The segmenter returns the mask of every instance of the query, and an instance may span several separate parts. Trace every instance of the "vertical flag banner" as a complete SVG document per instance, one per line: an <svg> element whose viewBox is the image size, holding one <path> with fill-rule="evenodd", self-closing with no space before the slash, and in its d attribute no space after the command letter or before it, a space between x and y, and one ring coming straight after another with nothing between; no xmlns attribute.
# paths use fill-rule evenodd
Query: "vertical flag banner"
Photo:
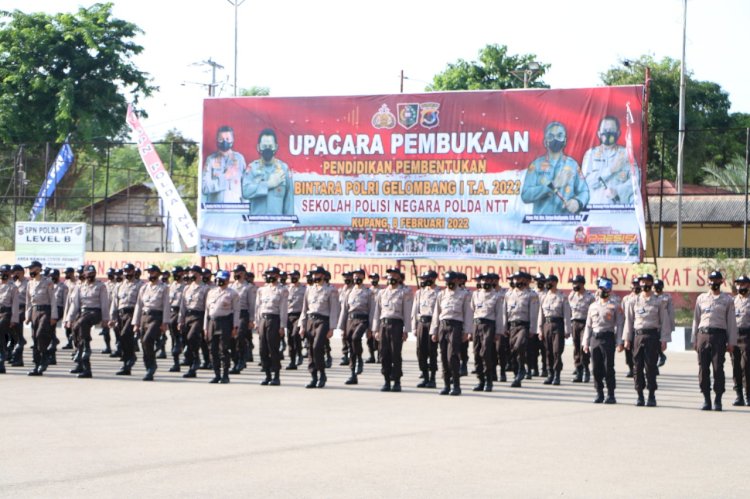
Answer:
<svg viewBox="0 0 750 499"><path fill-rule="evenodd" d="M171 217L171 222L177 229L181 237L189 247L198 246L198 232L196 226L179 193L175 187L156 150L133 110L129 104L126 119L136 137L139 152L145 167L156 187L164 207Z"/></svg>
<svg viewBox="0 0 750 499"><path fill-rule="evenodd" d="M204 123L199 208L200 254L376 258L439 258L570 261L638 261L644 242L641 159L643 86L623 86L556 90L542 89L355 96L281 98L269 97L213 98L204 100Z"/></svg>
<svg viewBox="0 0 750 499"><path fill-rule="evenodd" d="M43 210L46 205L47 200L52 196L58 184L74 160L74 154L69 144L65 142L58 153L54 162L50 167L45 181L41 187L30 212L30 221L34 221L39 212Z"/></svg>

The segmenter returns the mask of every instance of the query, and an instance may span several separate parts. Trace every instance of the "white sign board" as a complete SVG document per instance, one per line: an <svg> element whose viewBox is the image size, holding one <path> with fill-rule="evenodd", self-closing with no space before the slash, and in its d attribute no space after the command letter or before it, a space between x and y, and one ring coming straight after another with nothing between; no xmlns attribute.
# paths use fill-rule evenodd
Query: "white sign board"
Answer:
<svg viewBox="0 0 750 499"><path fill-rule="evenodd" d="M47 267L56 268L75 267L84 264L84 260L86 237L86 223L28 222L16 222L15 239L16 262L25 265L32 261L37 260Z"/></svg>

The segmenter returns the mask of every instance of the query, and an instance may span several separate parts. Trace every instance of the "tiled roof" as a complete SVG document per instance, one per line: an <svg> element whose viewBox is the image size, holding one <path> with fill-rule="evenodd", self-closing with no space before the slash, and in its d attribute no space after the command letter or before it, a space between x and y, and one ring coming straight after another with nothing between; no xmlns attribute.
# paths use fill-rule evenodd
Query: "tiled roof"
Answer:
<svg viewBox="0 0 750 499"><path fill-rule="evenodd" d="M701 195L683 196L682 207L682 223L744 223L746 210L744 195L733 194L731 195L717 195L713 196ZM662 213L661 219L663 223L677 223L677 196L663 196ZM650 210L650 220L655 223L659 223L660 213L660 196L649 196L648 201ZM649 219L649 213L646 213L647 222Z"/></svg>

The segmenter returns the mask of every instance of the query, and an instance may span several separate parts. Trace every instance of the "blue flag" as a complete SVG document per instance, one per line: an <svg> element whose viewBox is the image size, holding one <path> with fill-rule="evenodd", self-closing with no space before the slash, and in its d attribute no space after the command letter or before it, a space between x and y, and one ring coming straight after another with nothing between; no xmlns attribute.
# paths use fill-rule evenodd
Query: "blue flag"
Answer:
<svg viewBox="0 0 750 499"><path fill-rule="evenodd" d="M74 158L73 152L68 142L64 143L57 156L54 163L50 167L45 181L41 187L30 213L30 221L34 221L39 212L45 207L47 200L51 197L55 190L57 185L73 162Z"/></svg>

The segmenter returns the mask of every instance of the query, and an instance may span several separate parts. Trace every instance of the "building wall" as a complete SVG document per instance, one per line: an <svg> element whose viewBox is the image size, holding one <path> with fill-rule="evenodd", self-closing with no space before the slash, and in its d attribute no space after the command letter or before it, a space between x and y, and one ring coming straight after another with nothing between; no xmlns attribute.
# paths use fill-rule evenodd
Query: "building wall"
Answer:
<svg viewBox="0 0 750 499"><path fill-rule="evenodd" d="M734 226L727 224L713 224L709 225L691 224L682 224L682 247L697 249L706 248L743 250L743 225ZM676 257L676 226L663 226L662 231L662 245L660 257ZM656 245L659 241L659 224L647 225L647 258L651 258L653 249L652 244ZM750 249L750 238L748 238L749 247Z"/></svg>
<svg viewBox="0 0 750 499"><path fill-rule="evenodd" d="M115 225L108 224L106 227L106 239L104 239L104 234L105 226L96 225L93 229L93 247L95 251L120 252L157 252L162 251L163 226L137 226ZM91 249L91 242L87 243L87 251Z"/></svg>

